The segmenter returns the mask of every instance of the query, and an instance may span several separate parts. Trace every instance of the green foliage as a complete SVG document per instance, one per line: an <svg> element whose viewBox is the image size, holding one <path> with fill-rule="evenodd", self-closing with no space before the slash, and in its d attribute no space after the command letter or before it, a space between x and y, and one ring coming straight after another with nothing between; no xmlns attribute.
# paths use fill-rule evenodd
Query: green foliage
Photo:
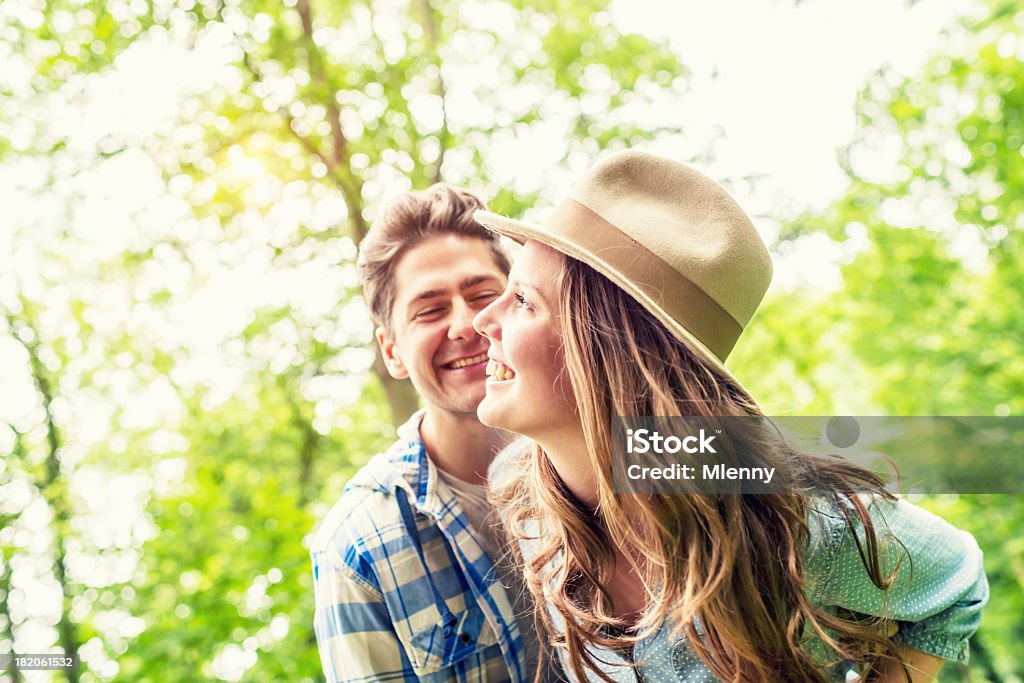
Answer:
<svg viewBox="0 0 1024 683"><path fill-rule="evenodd" d="M940 54L929 63L923 76L902 79L884 71L871 78L860 99L858 139L843 154L851 180L847 193L823 213L798 217L784 226L777 250L784 254L801 240L823 234L847 248L848 259L840 265L842 289L828 293L773 293L738 349L733 368L773 414L1018 415L1024 410L1024 276L1020 255L1024 243L1024 120L1024 63L1008 50L1019 41L1019 13L996 9L962 41L959 54ZM1024 629L1024 545L1017 539L1024 516L1024 495L964 495L926 499L923 504L974 535L983 549L993 595L973 644L970 672L977 680L1014 681L1024 678L1024 662L1019 645ZM885 141L901 150L893 168L877 169L863 164ZM962 680L968 672L947 665L942 680Z"/></svg>
<svg viewBox="0 0 1024 683"><path fill-rule="evenodd" d="M189 477L187 492L155 502L150 511L160 524L159 536L145 545L132 597L123 607L144 620L147 628L120 655L118 681L146 681L212 679L224 672L214 664L228 647L252 657L254 666L244 680L267 681L314 679L319 666L312 630L311 577L307 552L300 541L313 525L313 517L302 508L290 482L282 481L273 470L254 468L236 454L223 452L208 457Z"/></svg>
<svg viewBox="0 0 1024 683"><path fill-rule="evenodd" d="M54 643L83 651L82 681L318 680L320 668L311 632L311 578L304 540L355 470L393 438L392 424L405 418L417 400L407 383L390 381L373 361L370 327L354 274L355 247L381 203L404 190L447 179L494 197L493 208L518 216L535 203L545 184L510 187L494 177L490 148L558 124L562 159L583 163L601 150L673 133L679 128L638 125L624 108L650 107L680 94L686 73L668 46L617 32L600 2L576 0L541 5L415 0L409 3L241 0L14 0L18 11L0 11L5 53L29 78L1 82L0 117L21 127L0 126L0 167L18 179L20 195L56 205L27 213L15 231L21 268L0 283L6 337L27 328L40 358L24 376L36 402L55 411L31 410L17 420L19 456L0 475L30 482L31 494L61 513L50 526L75 552L26 544L21 511L2 508L0 583L16 579L7 559L68 561L68 575L56 577L66 605ZM71 118L141 62L161 79L161 59L210 59L208 83L182 83L168 120L150 125L120 117L86 142ZM96 507L132 499L143 519L111 545ZM154 196L136 202L102 177L120 165L153 174ZM132 484L99 503L82 482L93 473L130 477ZM0 644L36 619L1 605ZM266 279L275 283L261 299L250 295ZM120 236L102 240L109 223L125 228ZM116 215L119 203L136 204L124 217Z"/></svg>
<svg viewBox="0 0 1024 683"><path fill-rule="evenodd" d="M1024 662L1021 657L1020 638L1024 625L1024 543L1019 532L1024 520L1024 497L1017 495L972 495L968 496L935 496L923 502L924 506L958 526L972 532L985 554L985 569L990 582L991 597L989 605L983 613L982 628L972 641L971 672L980 680L1009 681L1020 680ZM947 668L942 679L950 681L962 680L951 666Z"/></svg>
<svg viewBox="0 0 1024 683"><path fill-rule="evenodd" d="M17 226L16 243L38 272L15 274L15 297L0 290L5 341L21 336L32 406L0 438L0 492L25 488L58 515L45 530L70 544L32 544L23 513L0 500L0 644L32 618L11 612L17 561L68 562L61 621L89 654L83 681L320 680L312 633L310 576L304 540L355 470L391 439L391 426L415 403L406 385L372 381L370 327L352 270L356 244L384 199L441 179L467 185L491 197L491 209L519 217L550 191L544 181L502 178L493 150L557 124L563 142L547 162L579 167L601 151L680 132L678 127L639 125L632 113L663 106L687 88L686 71L668 46L617 30L596 0L354 2L23 0L33 11L9 15L2 35L31 75L23 88L0 84L0 121L23 121L31 135L0 126L0 164L42 177L30 190L59 206ZM1018 10L1003 2L919 77L901 79L886 71L871 77L860 100L858 137L843 155L851 186L827 211L786 221L775 251L784 258L800 240L828 237L843 247L840 291L773 291L729 362L770 414L1018 414L1024 410L1024 271L1019 264L1024 245L1024 67L1005 37L1019 34ZM140 138L114 129L85 149L50 111L74 112L89 84L112 76L148 44L180 44L195 52L211 42L225 45L226 63L212 83L185 91L171 121ZM994 597L973 646L972 675L996 681L1024 679L1019 643L1024 632L1024 500L1019 495L927 499L924 504L974 534L984 550ZM101 191L74 183L136 154L149 161L159 179L159 200L132 209L130 230L113 254L101 251L77 223ZM94 470L139 477L137 493L145 524L115 543L96 541L83 476ZM303 294L250 299L240 290L220 301L220 315L235 321L215 333L219 318L189 323L188 309L216 296L236 269L279 286L314 269ZM169 396L167 412L154 422L137 417L148 390ZM864 164L887 139L899 152L884 173ZM87 568L128 558L130 571L93 578ZM91 421L108 430L101 442L86 440ZM947 666L949 681L964 673Z"/></svg>

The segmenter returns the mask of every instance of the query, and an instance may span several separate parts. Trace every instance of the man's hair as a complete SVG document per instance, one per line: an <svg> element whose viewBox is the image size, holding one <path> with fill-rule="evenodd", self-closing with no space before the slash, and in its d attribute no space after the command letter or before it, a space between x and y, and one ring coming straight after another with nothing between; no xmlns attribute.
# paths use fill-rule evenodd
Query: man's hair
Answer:
<svg viewBox="0 0 1024 683"><path fill-rule="evenodd" d="M473 212L488 209L483 201L468 190L443 183L438 183L422 191L405 193L384 209L361 242L357 264L366 302L375 321L387 331L391 331L391 317L395 296L394 270L399 260L407 251L432 238L449 234L479 239L486 243L496 265L506 273L510 268L510 261L496 234L489 231L474 220Z"/></svg>

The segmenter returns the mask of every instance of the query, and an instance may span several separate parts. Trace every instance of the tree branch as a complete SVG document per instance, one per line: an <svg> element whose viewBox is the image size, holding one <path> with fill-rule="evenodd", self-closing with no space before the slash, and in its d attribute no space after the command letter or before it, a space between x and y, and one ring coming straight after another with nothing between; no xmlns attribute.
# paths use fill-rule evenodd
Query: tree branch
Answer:
<svg viewBox="0 0 1024 683"><path fill-rule="evenodd" d="M8 600L12 586L11 579L10 560L12 555L8 553L1 547L0 552L3 556L3 566L0 572L0 618L4 618L3 636L11 643L12 654L15 635L13 621L10 611ZM12 667L8 670L12 683L22 683L24 679L19 667ZM0 519L5 527L14 515L0 515Z"/></svg>
<svg viewBox="0 0 1024 683"><path fill-rule="evenodd" d="M325 93L324 102L331 131L330 135L331 151L327 165L328 169L341 187L348 211L350 225L354 240L358 243L366 236L367 226L362 214L362 182L351 168L348 144L341 127L340 112L337 102L336 91L328 76L322 55L313 38L313 20L309 0L297 0L296 8L300 16L309 62L310 75Z"/></svg>
<svg viewBox="0 0 1024 683"><path fill-rule="evenodd" d="M0 560L2 564L0 568L0 617L4 622L2 633L3 637L11 644L12 652L15 639L15 633L13 620L10 610L9 602L12 586L10 562L14 554L14 548L6 548L0 545ZM25 452L22 433L12 424L7 424L15 436L15 442L12 453L18 461L24 462ZM20 516L20 511L13 514L0 514L0 528L6 528L15 522ZM19 668L11 666L9 673L12 683L23 683L24 678ZM6 476L1 484L10 482L10 476Z"/></svg>
<svg viewBox="0 0 1024 683"><path fill-rule="evenodd" d="M418 5L422 18L428 53L433 57L433 63L437 70L437 78L435 82L435 95L441 100L442 122L441 129L438 134L439 148L439 153L431 174L433 183L441 182L442 176L442 167L450 135L448 125L446 101L446 85L443 77L437 30L433 9L429 0L418 0Z"/></svg>
<svg viewBox="0 0 1024 683"><path fill-rule="evenodd" d="M309 62L310 75L326 93L325 102L330 129L331 153L328 160L324 161L332 175L341 188L349 217L350 227L353 238L358 245L366 235L368 227L362 213L362 180L351 168L348 144L341 127L340 116L336 95L336 91L328 75L323 57L313 38L313 19L309 0L297 0L296 8L300 16ZM392 413L393 422L398 426L418 405L418 397L409 383L396 381L388 374L379 356L373 366L373 372L382 385Z"/></svg>
<svg viewBox="0 0 1024 683"><path fill-rule="evenodd" d="M62 592L61 618L58 627L59 636L64 653L70 655L78 652L78 644L75 629L70 617L71 601L66 569L66 540L65 533L70 517L70 510L65 483L62 479L60 450L61 444L60 433L52 412L54 393L45 367L39 358L39 334L29 323L21 321L32 334L33 340L29 341L20 333L14 317L8 312L6 316L11 337L25 349L29 357L32 377L42 400L46 425L47 451L44 480L39 487L51 508L54 516L54 547L53 570ZM66 669L68 683L78 683L79 671L75 668Z"/></svg>
<svg viewBox="0 0 1024 683"><path fill-rule="evenodd" d="M329 170L331 177L340 189L347 208L351 236L358 245L369 231L362 213L362 180L352 171L348 152L347 141L341 128L339 110L334 90L327 75L322 56L313 39L313 20L309 0L298 0L296 7L299 14L305 42L308 50L310 74L327 93L326 104L331 133L331 154L325 153L315 141L300 134L294 125L295 119L286 108L280 106L277 110L290 134L295 137L307 152L323 163ZM372 367L373 373L381 383L392 414L393 423L397 426L418 407L418 397L410 383L394 380L388 373L379 357ZM263 82L262 73L243 46L242 51L242 63L256 82Z"/></svg>
<svg viewBox="0 0 1024 683"><path fill-rule="evenodd" d="M309 56L310 75L326 91L325 104L330 127L330 154L326 153L311 139L299 133L295 127L295 118L283 107L278 107L276 111L282 118L288 131L303 147L306 151L326 166L331 177L340 189L348 211L351 237L358 244L365 236L368 228L362 214L362 182L351 168L346 139L341 128L340 113L335 95L335 90L327 77L322 56L313 39L312 17L308 0L298 0L297 7ZM254 64L250 53L242 46L242 63L257 84L264 81L261 70Z"/></svg>
<svg viewBox="0 0 1024 683"><path fill-rule="evenodd" d="M277 382L291 413L291 422L298 429L301 442L299 452L299 506L304 507L309 501L308 494L312 479L314 463L319 449L320 437L304 414L298 400L291 390L287 379L281 374Z"/></svg>
<svg viewBox="0 0 1024 683"><path fill-rule="evenodd" d="M334 162L325 155L314 141L298 132L295 125L297 121L285 107L279 107L275 110L282 118L289 133L300 143L307 153L313 156L330 168ZM256 65L252 63L251 56L243 50L242 62L256 83L263 83L262 73Z"/></svg>

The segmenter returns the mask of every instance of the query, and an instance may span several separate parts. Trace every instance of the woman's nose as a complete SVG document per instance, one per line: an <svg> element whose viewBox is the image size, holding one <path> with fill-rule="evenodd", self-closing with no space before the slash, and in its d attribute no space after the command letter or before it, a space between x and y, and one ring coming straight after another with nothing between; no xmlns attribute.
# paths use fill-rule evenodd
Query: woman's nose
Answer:
<svg viewBox="0 0 1024 683"><path fill-rule="evenodd" d="M500 327L497 323L497 305L502 298L499 298L489 304L476 315L473 319L473 326L476 331L483 336L489 339L500 339Z"/></svg>

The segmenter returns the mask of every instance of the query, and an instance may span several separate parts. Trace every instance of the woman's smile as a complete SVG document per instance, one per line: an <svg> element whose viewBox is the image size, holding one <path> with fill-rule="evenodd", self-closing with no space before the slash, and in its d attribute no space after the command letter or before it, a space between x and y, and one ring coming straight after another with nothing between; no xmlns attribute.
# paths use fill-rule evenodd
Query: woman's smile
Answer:
<svg viewBox="0 0 1024 683"><path fill-rule="evenodd" d="M486 372L488 379L488 383L496 383L509 382L515 379L516 375L515 371L503 362L493 359L489 359L486 368Z"/></svg>

